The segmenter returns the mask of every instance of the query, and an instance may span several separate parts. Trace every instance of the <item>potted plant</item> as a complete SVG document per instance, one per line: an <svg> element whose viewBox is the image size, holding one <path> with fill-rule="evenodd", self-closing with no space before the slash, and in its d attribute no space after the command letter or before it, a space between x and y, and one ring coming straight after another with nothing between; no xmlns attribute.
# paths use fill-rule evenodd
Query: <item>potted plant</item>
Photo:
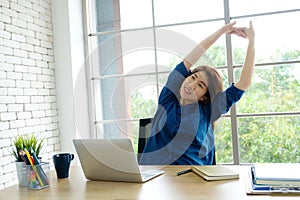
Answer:
<svg viewBox="0 0 300 200"><path fill-rule="evenodd" d="M40 152L43 145L43 143L44 139L39 140L35 135L33 135L30 137L27 135L23 136L19 135L15 138L13 153L15 157L17 162L20 162L24 160L20 157L19 152L21 150L25 150L25 149L34 151L37 157L39 157Z"/></svg>
<svg viewBox="0 0 300 200"><path fill-rule="evenodd" d="M37 157L39 157L40 152L42 147L43 147L43 143L44 139L39 139L34 135L33 134L30 138L28 135L23 136L19 135L14 139L13 145L14 143L13 154L16 159L16 165L18 178L19 182L19 186L27 186L26 166L26 165L19 153L22 150L34 151Z"/></svg>

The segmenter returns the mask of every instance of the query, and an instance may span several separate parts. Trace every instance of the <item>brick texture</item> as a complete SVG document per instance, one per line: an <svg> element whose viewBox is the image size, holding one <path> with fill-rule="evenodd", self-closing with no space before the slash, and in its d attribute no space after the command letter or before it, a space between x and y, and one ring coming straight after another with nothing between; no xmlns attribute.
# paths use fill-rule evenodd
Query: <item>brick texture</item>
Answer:
<svg viewBox="0 0 300 200"><path fill-rule="evenodd" d="M13 143L14 139L17 135L29 135L33 134L40 138L44 138L44 146L41 153L42 160L50 161L52 153L60 150L60 144L58 124L58 116L56 100L55 75L53 52L53 39L51 15L51 0L0 0L0 190L12 185L18 183L15 165L15 159L12 154Z"/></svg>

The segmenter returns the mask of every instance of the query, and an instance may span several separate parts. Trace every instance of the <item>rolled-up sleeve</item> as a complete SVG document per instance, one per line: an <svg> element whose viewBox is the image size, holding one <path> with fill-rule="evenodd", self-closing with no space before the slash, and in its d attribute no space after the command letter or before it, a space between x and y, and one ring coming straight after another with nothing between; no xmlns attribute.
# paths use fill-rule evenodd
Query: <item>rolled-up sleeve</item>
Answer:
<svg viewBox="0 0 300 200"><path fill-rule="evenodd" d="M231 107L232 106L237 102L240 100L244 93L244 91L239 89L235 87L233 83L231 83L233 84L224 91L217 95L217 96L214 100L211 105L211 122L215 121L216 120L223 114L227 113Z"/></svg>
<svg viewBox="0 0 300 200"><path fill-rule="evenodd" d="M185 78L191 74L191 72L187 70L183 62L180 62L170 74L167 80L165 87L162 89L159 100L159 104L163 105L165 102L167 103L177 97L182 83L185 79Z"/></svg>

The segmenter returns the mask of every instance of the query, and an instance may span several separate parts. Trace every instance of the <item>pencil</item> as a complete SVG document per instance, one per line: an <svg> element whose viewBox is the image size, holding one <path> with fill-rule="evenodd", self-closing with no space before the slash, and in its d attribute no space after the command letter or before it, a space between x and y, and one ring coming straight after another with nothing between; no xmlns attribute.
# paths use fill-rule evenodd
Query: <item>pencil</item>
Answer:
<svg viewBox="0 0 300 200"><path fill-rule="evenodd" d="M25 153L28 158L28 159L30 163L30 164L35 172L37 176L39 182L41 186L45 186L44 185L43 181L42 181L40 176L36 168L36 167L30 158L30 155L28 151L26 149Z"/></svg>

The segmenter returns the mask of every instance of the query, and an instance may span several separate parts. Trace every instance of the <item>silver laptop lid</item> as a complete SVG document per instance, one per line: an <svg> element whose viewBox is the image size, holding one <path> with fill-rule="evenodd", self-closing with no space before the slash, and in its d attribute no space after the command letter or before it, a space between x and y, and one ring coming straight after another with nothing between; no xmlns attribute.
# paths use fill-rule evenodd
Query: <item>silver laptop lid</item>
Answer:
<svg viewBox="0 0 300 200"><path fill-rule="evenodd" d="M106 180L119 181L138 182L142 182L142 180L136 157L130 139L124 139L74 139L73 142L79 158L81 164L86 178L90 180Z"/></svg>

